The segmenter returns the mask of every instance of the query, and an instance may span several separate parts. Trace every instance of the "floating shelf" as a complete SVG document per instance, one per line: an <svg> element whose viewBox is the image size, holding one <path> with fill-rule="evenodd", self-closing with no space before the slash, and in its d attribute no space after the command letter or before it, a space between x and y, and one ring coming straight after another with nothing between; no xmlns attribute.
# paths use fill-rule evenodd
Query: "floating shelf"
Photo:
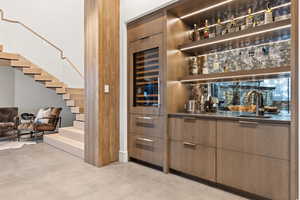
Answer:
<svg viewBox="0 0 300 200"><path fill-rule="evenodd" d="M266 37L271 37L278 36L283 30L290 29L291 25L291 19L285 19L287 20L283 20L255 27L245 30L228 34L214 38L202 40L185 44L179 46L179 50L180 50L187 53L194 54L200 54L204 52L206 52L212 49L216 49L220 46L225 46L229 44L234 45L232 46L237 46L239 42L244 40L247 39L247 40L256 39L257 41L257 37L261 36Z"/></svg>
<svg viewBox="0 0 300 200"><path fill-rule="evenodd" d="M250 80L262 78L274 78L284 76L289 76L291 69L288 65L284 67L280 67L265 69L250 70L246 70L234 72L227 72L221 73L207 74L183 77L179 80L183 83L202 82L216 82L225 81L246 80Z"/></svg>

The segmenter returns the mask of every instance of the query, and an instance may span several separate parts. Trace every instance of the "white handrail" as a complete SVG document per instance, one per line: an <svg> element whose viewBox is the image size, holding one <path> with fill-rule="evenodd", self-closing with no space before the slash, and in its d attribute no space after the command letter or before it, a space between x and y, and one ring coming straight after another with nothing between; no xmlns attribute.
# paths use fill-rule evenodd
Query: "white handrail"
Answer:
<svg viewBox="0 0 300 200"><path fill-rule="evenodd" d="M80 76L82 78L84 78L84 76L76 66L69 58L65 56L63 50L51 42L41 35L39 34L28 26L23 23L19 21L8 19L7 20L4 16L4 12L1 8L0 11L0 20L3 21L7 22L21 25L23 27L32 33L36 36L41 39L54 48L58 51L59 51L61 59L64 60L66 60L71 66Z"/></svg>

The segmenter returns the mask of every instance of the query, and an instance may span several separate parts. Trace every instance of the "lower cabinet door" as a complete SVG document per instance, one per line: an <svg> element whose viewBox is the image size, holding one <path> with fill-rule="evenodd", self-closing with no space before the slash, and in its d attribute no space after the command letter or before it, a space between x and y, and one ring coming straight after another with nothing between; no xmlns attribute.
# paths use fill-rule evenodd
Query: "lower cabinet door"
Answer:
<svg viewBox="0 0 300 200"><path fill-rule="evenodd" d="M136 159L147 162L154 165L163 166L163 154L164 156L163 140L159 138L146 136L142 134L136 134L130 133L129 136L129 156Z"/></svg>
<svg viewBox="0 0 300 200"><path fill-rule="evenodd" d="M218 149L217 152L217 182L232 187L268 198L275 200L289 200L289 165L288 161L284 160L275 159L267 157L259 156L251 154L247 154L233 151Z"/></svg>
<svg viewBox="0 0 300 200"><path fill-rule="evenodd" d="M216 165L216 150L215 148L198 145L189 142L173 141L173 139L170 143L170 168L179 171L201 178L206 179L211 181L215 181L216 179L215 169Z"/></svg>

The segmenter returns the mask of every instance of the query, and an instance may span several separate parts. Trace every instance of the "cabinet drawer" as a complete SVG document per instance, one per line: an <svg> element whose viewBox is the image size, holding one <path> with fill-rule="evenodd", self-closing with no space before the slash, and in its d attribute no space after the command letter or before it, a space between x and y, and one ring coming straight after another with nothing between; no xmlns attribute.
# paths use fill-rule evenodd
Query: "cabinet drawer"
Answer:
<svg viewBox="0 0 300 200"><path fill-rule="evenodd" d="M216 179L215 169L216 165L215 161L216 157L216 148L207 147L200 145L193 144L188 142L172 141L170 143L170 168L198 177L212 181L215 181Z"/></svg>
<svg viewBox="0 0 300 200"><path fill-rule="evenodd" d="M206 120L190 118L170 118L169 121L169 134L171 139L174 140L190 142L203 145L215 147L216 145L216 120Z"/></svg>
<svg viewBox="0 0 300 200"><path fill-rule="evenodd" d="M163 14L157 14L157 15L150 17L142 21L132 24L131 23L128 27L128 41L131 42L141 39L145 38L152 35L163 32L164 23L164 19L162 15Z"/></svg>
<svg viewBox="0 0 300 200"><path fill-rule="evenodd" d="M218 150L217 155L217 175L217 182L232 187L268 198L275 200L288 200L289 194L289 162L285 160L274 159L270 158L237 152L226 150Z"/></svg>
<svg viewBox="0 0 300 200"><path fill-rule="evenodd" d="M129 133L129 156L133 158L147 162L155 165L162 166L163 164L163 140L158 138L152 137L146 137L144 136L131 133L130 135Z"/></svg>
<svg viewBox="0 0 300 200"><path fill-rule="evenodd" d="M164 126L164 117L159 116L147 115L131 115L130 118L130 131L128 132L132 132L138 134L142 134L151 137L156 137L163 138Z"/></svg>
<svg viewBox="0 0 300 200"><path fill-rule="evenodd" d="M224 149L233 150L246 153L249 153L266 156L289 160L289 125L279 125L273 124L261 123L242 121L238 122L234 121L218 121L217 123L218 137L217 146Z"/></svg>

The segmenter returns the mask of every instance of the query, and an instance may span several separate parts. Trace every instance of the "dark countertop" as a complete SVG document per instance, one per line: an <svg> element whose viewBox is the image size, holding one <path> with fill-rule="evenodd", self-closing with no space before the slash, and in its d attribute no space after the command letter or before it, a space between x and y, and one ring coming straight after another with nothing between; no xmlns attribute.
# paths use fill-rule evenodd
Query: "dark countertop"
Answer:
<svg viewBox="0 0 300 200"><path fill-rule="evenodd" d="M217 119L225 119L229 120L246 121L252 121L261 122L283 124L290 124L291 120L291 118L290 114L286 113L274 114L265 114L265 116L269 116L272 118L265 118L245 117L240 117L240 115L254 115L249 113L241 112L219 111L221 112L213 113L198 113L200 114L194 113L169 113L168 116L171 117L193 117L198 118Z"/></svg>

